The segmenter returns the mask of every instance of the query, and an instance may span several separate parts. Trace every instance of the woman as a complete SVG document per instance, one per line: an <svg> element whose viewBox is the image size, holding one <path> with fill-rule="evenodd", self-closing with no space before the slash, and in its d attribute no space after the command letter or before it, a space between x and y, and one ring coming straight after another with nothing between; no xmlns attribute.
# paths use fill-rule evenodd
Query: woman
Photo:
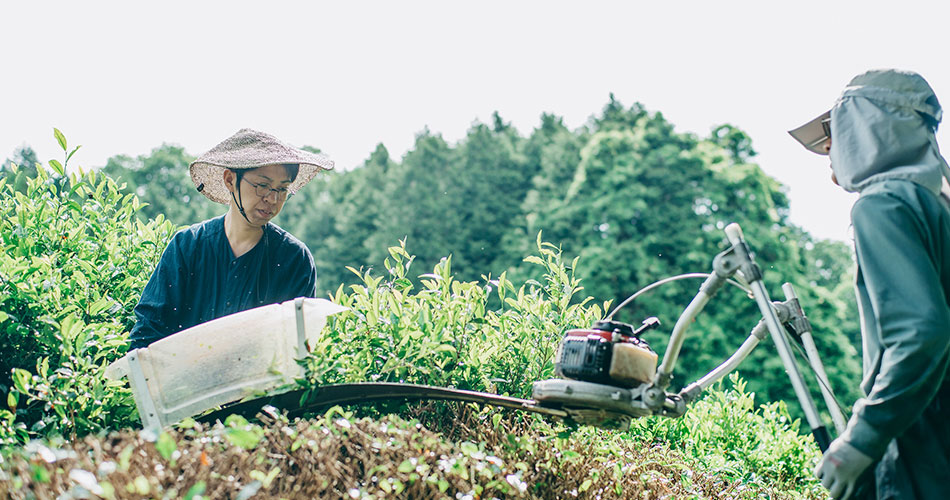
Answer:
<svg viewBox="0 0 950 500"><path fill-rule="evenodd" d="M214 202L230 205L226 214L194 225L177 233L165 250L134 311L138 319L130 334L131 348L144 347L155 341L198 324L251 308L301 297L314 297L316 289L316 272L311 254L303 243L270 221L280 212L287 198L312 179L319 171L333 169L333 162L324 156L294 148L267 134L249 129L242 129L195 160L190 167L191 178L200 192Z"/></svg>

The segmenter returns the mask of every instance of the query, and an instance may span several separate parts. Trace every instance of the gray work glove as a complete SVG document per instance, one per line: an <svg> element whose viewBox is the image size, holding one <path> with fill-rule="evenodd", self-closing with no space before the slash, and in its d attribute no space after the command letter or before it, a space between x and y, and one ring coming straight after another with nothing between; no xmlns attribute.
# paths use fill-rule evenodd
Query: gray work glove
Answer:
<svg viewBox="0 0 950 500"><path fill-rule="evenodd" d="M853 493L858 479L874 460L841 439L836 439L830 444L823 457L816 467L814 473L821 481L823 486L829 491L831 496L837 500L847 500Z"/></svg>

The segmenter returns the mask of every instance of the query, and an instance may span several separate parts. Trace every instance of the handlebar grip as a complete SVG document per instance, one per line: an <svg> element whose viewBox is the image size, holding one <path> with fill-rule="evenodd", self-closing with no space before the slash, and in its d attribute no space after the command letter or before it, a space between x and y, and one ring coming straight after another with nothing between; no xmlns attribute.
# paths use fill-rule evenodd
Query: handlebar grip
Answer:
<svg viewBox="0 0 950 500"><path fill-rule="evenodd" d="M724 230L731 244L735 245L744 240L744 237L740 226L736 223L729 223Z"/></svg>

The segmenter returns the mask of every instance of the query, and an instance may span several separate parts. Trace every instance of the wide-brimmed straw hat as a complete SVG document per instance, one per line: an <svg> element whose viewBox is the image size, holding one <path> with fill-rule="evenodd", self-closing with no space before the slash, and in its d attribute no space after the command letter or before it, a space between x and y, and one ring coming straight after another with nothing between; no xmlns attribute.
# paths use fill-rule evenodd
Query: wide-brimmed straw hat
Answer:
<svg viewBox="0 0 950 500"><path fill-rule="evenodd" d="M228 138L197 158L190 166L190 175L199 192L213 201L227 205L231 197L223 179L223 170L247 170L275 164L299 164L298 175L288 188L289 192L294 193L315 177L319 171L333 169L334 163L326 155L313 153L291 146L268 134L245 128Z"/></svg>

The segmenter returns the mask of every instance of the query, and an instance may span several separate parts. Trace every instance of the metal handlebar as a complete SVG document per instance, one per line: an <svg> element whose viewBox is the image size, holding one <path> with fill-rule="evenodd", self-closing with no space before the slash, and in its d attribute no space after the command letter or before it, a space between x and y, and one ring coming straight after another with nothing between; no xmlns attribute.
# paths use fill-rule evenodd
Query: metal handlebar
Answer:
<svg viewBox="0 0 950 500"><path fill-rule="evenodd" d="M717 256L713 263L713 273L706 279L698 292L676 322L663 359L651 383L643 392L643 401L657 414L675 414L685 410L685 404L695 399L699 393L737 368L768 332L772 338L819 448L824 451L830 443L830 436L809 393L803 377L795 360L778 312L779 306L787 320L792 311L804 316L792 287L787 283L783 288L788 302L773 305L762 279L761 271L755 262L739 225L733 223L724 228L731 247ZM725 362L697 381L687 386L676 396L665 392L672 379L672 374L688 328L719 288L730 278L737 274L748 284L762 318L739 349ZM836 404L810 334L810 328L801 334L811 364L815 371L836 427L841 432L844 420Z"/></svg>

